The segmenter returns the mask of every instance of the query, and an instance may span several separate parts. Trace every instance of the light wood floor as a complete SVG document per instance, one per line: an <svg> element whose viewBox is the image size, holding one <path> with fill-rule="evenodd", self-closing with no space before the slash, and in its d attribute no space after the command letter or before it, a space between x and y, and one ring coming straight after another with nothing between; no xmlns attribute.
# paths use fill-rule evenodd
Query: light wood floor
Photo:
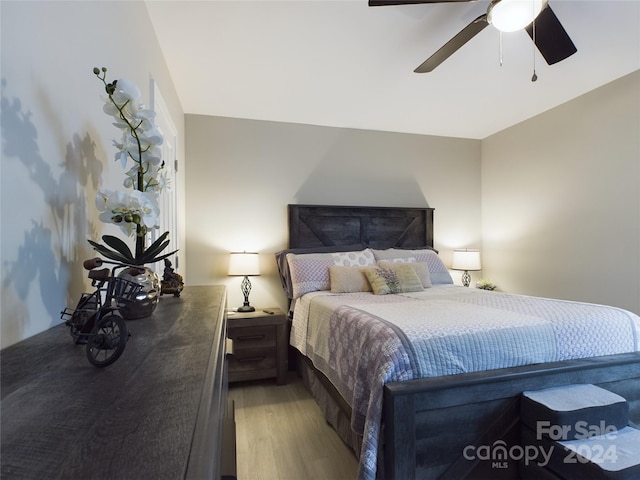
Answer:
<svg viewBox="0 0 640 480"><path fill-rule="evenodd" d="M326 423L319 408L298 377L291 373L287 385L277 386L273 380L234 383L229 386L229 398L235 402L236 439L238 480L352 480L356 477L357 461L354 454L341 440L331 426Z"/></svg>

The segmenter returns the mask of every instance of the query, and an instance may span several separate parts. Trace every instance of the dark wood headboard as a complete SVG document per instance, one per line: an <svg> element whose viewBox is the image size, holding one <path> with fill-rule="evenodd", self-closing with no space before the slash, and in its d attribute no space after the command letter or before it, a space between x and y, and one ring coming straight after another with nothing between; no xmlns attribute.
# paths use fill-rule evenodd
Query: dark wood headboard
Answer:
<svg viewBox="0 0 640 480"><path fill-rule="evenodd" d="M381 249L395 247L404 248L433 247L433 208L372 207L313 205L288 205L289 233L289 248L302 248L361 244L366 247Z"/></svg>

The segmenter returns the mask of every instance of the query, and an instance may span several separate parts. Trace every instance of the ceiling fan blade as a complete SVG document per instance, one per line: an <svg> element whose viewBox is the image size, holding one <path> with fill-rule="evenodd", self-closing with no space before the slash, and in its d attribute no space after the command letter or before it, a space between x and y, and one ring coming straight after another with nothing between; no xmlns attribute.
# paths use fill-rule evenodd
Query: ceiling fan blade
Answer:
<svg viewBox="0 0 640 480"><path fill-rule="evenodd" d="M459 2L470 3L478 0L369 0L369 7L380 6L387 6L402 5L419 4L442 3L454 3Z"/></svg>
<svg viewBox="0 0 640 480"><path fill-rule="evenodd" d="M535 42L536 46L548 64L551 65L563 60L577 52L577 49L557 17L548 4L538 16L533 23L526 27L526 31L533 40L534 34L533 29L535 24Z"/></svg>
<svg viewBox="0 0 640 480"><path fill-rule="evenodd" d="M466 43L488 26L487 15L483 14L475 19L424 62L413 71L416 73L423 73L430 72L443 62L448 58Z"/></svg>

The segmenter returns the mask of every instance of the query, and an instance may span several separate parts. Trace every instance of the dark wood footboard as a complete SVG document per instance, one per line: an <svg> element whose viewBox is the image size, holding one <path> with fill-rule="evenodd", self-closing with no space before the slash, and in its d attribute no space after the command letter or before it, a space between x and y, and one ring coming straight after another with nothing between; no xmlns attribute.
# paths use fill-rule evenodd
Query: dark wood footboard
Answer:
<svg viewBox="0 0 640 480"><path fill-rule="evenodd" d="M519 399L521 392L571 384L591 383L619 394L629 401L632 422L640 423L640 352L595 358L535 365L385 384L383 402L385 478L394 480L447 478L445 479L504 479L519 478L519 462L512 457L502 461L480 459L497 441L504 440L507 450L519 444Z"/></svg>

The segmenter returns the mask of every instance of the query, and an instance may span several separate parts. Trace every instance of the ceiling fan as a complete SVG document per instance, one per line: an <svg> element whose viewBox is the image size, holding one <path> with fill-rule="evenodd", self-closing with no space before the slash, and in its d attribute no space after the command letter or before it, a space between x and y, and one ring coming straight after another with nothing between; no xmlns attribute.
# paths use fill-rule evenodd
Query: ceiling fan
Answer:
<svg viewBox="0 0 640 480"><path fill-rule="evenodd" d="M490 24L503 32L507 32L525 29L548 64L551 65L563 60L575 53L577 49L546 0L492 0L485 13L476 18L431 56L413 71L417 73L431 72L438 66ZM369 0L369 6L384 6L414 4L448 3L461 2L474 2L478 0Z"/></svg>

